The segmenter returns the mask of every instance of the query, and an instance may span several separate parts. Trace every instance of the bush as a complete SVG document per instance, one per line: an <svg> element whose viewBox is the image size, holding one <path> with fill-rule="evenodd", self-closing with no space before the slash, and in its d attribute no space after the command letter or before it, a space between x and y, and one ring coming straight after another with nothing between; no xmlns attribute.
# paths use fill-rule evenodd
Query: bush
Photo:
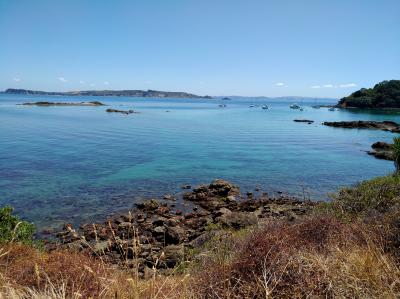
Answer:
<svg viewBox="0 0 400 299"><path fill-rule="evenodd" d="M7 207L0 208L0 243L16 242L20 242L26 244L33 244L33 236L35 229L34 225L28 222L20 220L18 216L12 215L13 208L9 206L5 206Z"/></svg>
<svg viewBox="0 0 400 299"><path fill-rule="evenodd" d="M332 195L332 200L330 203L322 204L322 208L328 212L332 212L341 219L352 219L356 218L363 219L367 217L377 216L378 214L382 215L396 208L400 203L400 176L395 176L389 175L362 182L354 187L349 187L341 189L337 194Z"/></svg>

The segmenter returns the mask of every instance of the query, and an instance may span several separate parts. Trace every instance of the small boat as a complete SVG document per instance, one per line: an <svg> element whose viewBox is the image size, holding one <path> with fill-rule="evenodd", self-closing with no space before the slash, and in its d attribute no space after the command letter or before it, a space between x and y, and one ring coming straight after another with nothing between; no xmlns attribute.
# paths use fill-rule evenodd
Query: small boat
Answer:
<svg viewBox="0 0 400 299"><path fill-rule="evenodd" d="M223 108L227 106L226 104L219 104L219 107Z"/></svg>
<svg viewBox="0 0 400 299"><path fill-rule="evenodd" d="M312 108L316 109L320 109L320 106L318 105L313 105Z"/></svg>
<svg viewBox="0 0 400 299"><path fill-rule="evenodd" d="M264 109L268 109L270 108L266 105L262 105L261 108Z"/></svg>
<svg viewBox="0 0 400 299"><path fill-rule="evenodd" d="M305 109L301 108L300 107L300 111L303 111Z"/></svg>
<svg viewBox="0 0 400 299"><path fill-rule="evenodd" d="M336 108L332 107L327 110L331 111L335 111L335 109Z"/></svg>
<svg viewBox="0 0 400 299"><path fill-rule="evenodd" d="M253 105L248 106L251 108L256 107Z"/></svg>
<svg viewBox="0 0 400 299"><path fill-rule="evenodd" d="M289 106L291 107L289 108L294 109L300 109L301 107L297 104L293 104Z"/></svg>

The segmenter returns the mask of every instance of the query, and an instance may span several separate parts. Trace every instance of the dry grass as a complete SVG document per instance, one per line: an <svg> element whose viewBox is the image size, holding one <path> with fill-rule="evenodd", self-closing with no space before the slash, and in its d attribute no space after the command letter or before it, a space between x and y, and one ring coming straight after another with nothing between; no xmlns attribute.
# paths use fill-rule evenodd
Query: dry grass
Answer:
<svg viewBox="0 0 400 299"><path fill-rule="evenodd" d="M221 231L195 256L195 260L183 274L177 269L167 276L160 275L156 269L150 269L146 279L138 279L138 269L125 270L108 265L101 259L86 254L69 251L42 252L29 246L15 243L0 246L0 298L33 298L37 299L84 298L166 298L303 298L400 298L400 270L391 251L384 250L386 240L382 235L382 228L359 222L344 223L335 218L324 215L311 217L294 223L279 221L271 221L258 228L239 232Z"/></svg>
<svg viewBox="0 0 400 299"><path fill-rule="evenodd" d="M391 256L384 254L377 245L367 227L361 224L343 224L334 218L324 217L314 217L295 224L272 222L242 239L236 241L224 255L229 258L221 259L220 255L211 255L202 265L202 270L198 270L194 275L196 283L195 288L201 298L277 298L334 297L373 298L394 298L400 295L400 273ZM223 241L226 245L230 243Z"/></svg>

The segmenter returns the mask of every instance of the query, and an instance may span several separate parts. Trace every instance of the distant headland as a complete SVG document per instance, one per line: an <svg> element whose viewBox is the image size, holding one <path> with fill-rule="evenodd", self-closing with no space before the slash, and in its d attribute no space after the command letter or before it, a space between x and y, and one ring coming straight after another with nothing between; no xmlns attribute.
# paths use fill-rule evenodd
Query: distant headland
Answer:
<svg viewBox="0 0 400 299"><path fill-rule="evenodd" d="M353 93L349 96L342 98L339 102L337 106L341 108L367 108L375 109L373 108L385 109L383 108L391 109L393 108L400 109L400 80L391 80L387 81L383 81L377 84L372 88L363 88Z"/></svg>
<svg viewBox="0 0 400 299"><path fill-rule="evenodd" d="M189 93L183 92L172 92L166 91L146 90L96 90L80 91L58 92L51 92L31 90L21 89L14 89L10 88L3 93L10 94L38 95L63 96L121 96L144 97L171 98L205 98L209 99L213 97L209 96L201 96Z"/></svg>

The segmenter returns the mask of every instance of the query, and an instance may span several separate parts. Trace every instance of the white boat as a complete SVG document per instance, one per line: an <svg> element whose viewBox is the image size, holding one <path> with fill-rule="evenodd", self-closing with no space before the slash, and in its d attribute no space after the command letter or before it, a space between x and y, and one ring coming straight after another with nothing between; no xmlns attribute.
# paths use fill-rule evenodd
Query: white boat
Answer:
<svg viewBox="0 0 400 299"><path fill-rule="evenodd" d="M260 108L264 109L268 109L270 108L266 105L264 105Z"/></svg>
<svg viewBox="0 0 400 299"><path fill-rule="evenodd" d="M333 107L332 107L327 110L331 111L333 111L337 110Z"/></svg>
<svg viewBox="0 0 400 299"><path fill-rule="evenodd" d="M227 106L228 105L223 104L219 104L219 107L223 108Z"/></svg>

